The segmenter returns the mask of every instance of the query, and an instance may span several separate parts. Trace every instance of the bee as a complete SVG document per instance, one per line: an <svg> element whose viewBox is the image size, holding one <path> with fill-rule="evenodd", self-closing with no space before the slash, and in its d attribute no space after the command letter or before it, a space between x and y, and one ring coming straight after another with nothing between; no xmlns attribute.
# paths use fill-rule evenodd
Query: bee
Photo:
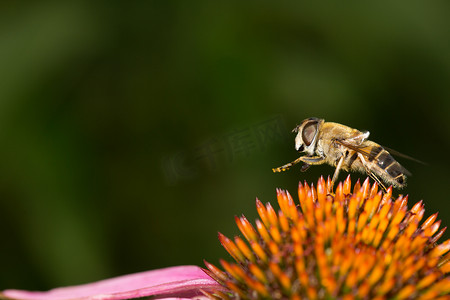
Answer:
<svg viewBox="0 0 450 300"><path fill-rule="evenodd" d="M386 187L383 183L400 189L406 186L406 177L412 175L406 169L397 162L387 150L375 142L368 140L369 135L369 131L362 131L337 123L327 122L323 119L315 118L309 118L302 121L300 125L296 126L292 131L297 133L295 140L295 148L298 152L306 154L289 163L277 168L273 168L273 172L278 172L285 171L299 162L304 162L301 171L305 171L312 165L320 165L326 163L336 168L332 180L332 187L333 187L341 169L347 171L357 171L368 174L371 178L377 182L382 189L386 191Z"/></svg>

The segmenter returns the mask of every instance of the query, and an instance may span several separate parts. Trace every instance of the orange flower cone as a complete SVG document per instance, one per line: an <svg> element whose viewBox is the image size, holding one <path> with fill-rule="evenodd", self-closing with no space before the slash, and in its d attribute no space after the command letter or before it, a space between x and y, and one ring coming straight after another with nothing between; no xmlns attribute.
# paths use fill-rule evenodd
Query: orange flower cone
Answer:
<svg viewBox="0 0 450 300"><path fill-rule="evenodd" d="M441 221L436 221L437 213L422 222L425 207L421 201L407 209L408 197L392 198L392 187L385 193L380 192L376 183L371 186L368 179L361 185L358 180L351 191L350 176L344 182L339 183L334 194L328 193L331 182L320 178L316 187L301 183L298 190L299 204L296 204L288 192L277 189L277 198L280 209L277 213L269 202L265 205L256 199L256 205L260 220L256 220L256 229L244 216L236 217L236 223L246 242L240 237L230 239L219 233L219 240L236 262L231 263L224 260L219 261L224 271L207 262L207 272L231 292L205 293L212 298L275 299L450 299L450 253L450 240L437 244L438 239L442 236L446 228L439 230Z"/></svg>

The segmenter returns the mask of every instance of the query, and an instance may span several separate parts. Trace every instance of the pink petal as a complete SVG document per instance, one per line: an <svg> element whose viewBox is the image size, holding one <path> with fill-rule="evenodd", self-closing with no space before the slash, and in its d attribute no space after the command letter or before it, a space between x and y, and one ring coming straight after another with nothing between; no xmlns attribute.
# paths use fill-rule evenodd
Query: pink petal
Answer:
<svg viewBox="0 0 450 300"><path fill-rule="evenodd" d="M92 299L129 299L147 296L156 296L160 298L179 297L189 298L201 294L199 290L202 289L207 291L216 290L223 290L223 287L210 277L200 268L196 266L178 266L168 268L149 271L122 276L82 285L57 288L46 292L15 290L6 290L0 294L13 299L34 300L48 300L81 299L85 300Z"/></svg>

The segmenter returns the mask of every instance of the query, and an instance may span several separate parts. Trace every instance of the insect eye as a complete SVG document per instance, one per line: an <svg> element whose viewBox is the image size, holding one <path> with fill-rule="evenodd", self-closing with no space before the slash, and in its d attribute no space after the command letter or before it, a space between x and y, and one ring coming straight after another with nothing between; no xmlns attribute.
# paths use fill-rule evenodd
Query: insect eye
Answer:
<svg viewBox="0 0 450 300"><path fill-rule="evenodd" d="M306 146L309 146L312 142L313 141L317 131L317 127L318 123L314 121L315 122L310 122L304 126L302 133L302 137L303 141Z"/></svg>

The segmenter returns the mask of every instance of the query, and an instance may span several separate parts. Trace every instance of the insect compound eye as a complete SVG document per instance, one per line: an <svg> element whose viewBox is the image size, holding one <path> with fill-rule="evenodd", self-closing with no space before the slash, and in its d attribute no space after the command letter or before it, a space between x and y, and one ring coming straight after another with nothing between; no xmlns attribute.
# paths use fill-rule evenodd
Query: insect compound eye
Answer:
<svg viewBox="0 0 450 300"><path fill-rule="evenodd" d="M312 143L317 132L318 122L316 121L311 121L304 126L302 133L302 138L305 145L308 146Z"/></svg>

